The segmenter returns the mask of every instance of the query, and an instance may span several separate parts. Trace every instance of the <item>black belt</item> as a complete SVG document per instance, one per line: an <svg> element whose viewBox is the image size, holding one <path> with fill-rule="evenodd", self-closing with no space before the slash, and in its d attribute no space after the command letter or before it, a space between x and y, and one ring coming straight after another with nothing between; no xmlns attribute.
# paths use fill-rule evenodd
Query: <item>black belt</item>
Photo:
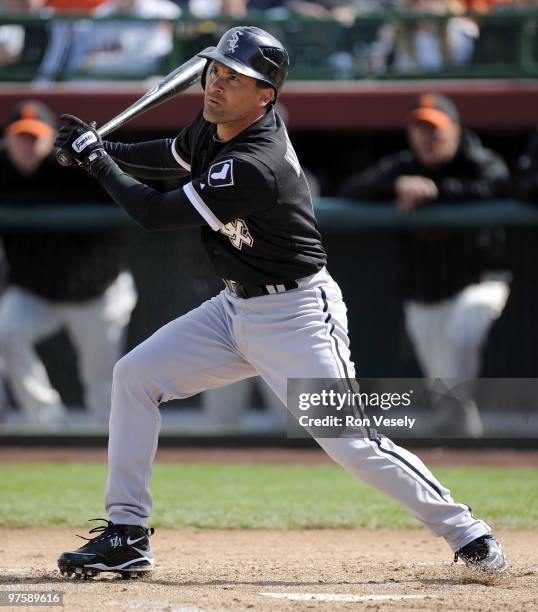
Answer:
<svg viewBox="0 0 538 612"><path fill-rule="evenodd" d="M295 281L291 281L279 284L257 285L238 283L232 280L223 279L226 286L235 296L245 299L267 295L285 292L289 290L298 288L298 283Z"/></svg>

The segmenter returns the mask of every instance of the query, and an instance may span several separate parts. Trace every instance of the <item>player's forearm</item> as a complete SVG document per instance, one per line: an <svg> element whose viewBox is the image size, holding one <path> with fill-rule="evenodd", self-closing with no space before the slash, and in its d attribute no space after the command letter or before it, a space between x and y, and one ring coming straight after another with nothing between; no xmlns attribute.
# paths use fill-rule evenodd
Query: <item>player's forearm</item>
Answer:
<svg viewBox="0 0 538 612"><path fill-rule="evenodd" d="M93 164L92 173L115 202L143 229L148 231L171 230L203 226L205 222L192 206L184 195L182 190L176 190L166 193L159 192L141 183L124 172L108 155Z"/></svg>
<svg viewBox="0 0 538 612"><path fill-rule="evenodd" d="M119 164L123 170L132 176L147 179L174 179L184 177L189 173L176 162L171 151L173 139L163 139L139 143L127 144L105 141L103 144L105 149L115 162Z"/></svg>

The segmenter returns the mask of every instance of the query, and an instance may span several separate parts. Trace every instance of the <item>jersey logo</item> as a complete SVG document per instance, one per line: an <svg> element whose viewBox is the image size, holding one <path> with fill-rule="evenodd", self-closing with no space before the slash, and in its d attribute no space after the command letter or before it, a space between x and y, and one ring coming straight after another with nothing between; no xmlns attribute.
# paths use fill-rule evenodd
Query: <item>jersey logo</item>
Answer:
<svg viewBox="0 0 538 612"><path fill-rule="evenodd" d="M233 158L228 160L222 161L215 163L209 168L208 177L208 182L211 187L225 187L234 185L233 168Z"/></svg>
<svg viewBox="0 0 538 612"><path fill-rule="evenodd" d="M222 227L220 231L229 238L233 246L240 250L242 249L243 243L250 247L254 246L254 241L245 222L241 219L236 219Z"/></svg>
<svg viewBox="0 0 538 612"><path fill-rule="evenodd" d="M287 143L287 148L285 156L286 161L288 161L293 168L298 177L300 177L301 169L299 161L290 139L286 130L285 135Z"/></svg>
<svg viewBox="0 0 538 612"><path fill-rule="evenodd" d="M239 38L239 36L243 34L243 32L239 31L235 31L232 35L228 41L229 49L228 49L230 53L234 53L238 46Z"/></svg>

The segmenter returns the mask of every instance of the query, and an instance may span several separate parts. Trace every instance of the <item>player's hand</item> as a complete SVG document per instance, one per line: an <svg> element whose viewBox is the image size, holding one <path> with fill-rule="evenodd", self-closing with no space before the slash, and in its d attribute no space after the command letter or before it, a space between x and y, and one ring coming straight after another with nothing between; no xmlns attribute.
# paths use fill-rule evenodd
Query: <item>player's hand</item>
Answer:
<svg viewBox="0 0 538 612"><path fill-rule="evenodd" d="M436 185L431 179L421 176L400 176L396 181L395 185L396 199L396 204L398 209L403 212L412 212L421 204L438 198L438 190Z"/></svg>
<svg viewBox="0 0 538 612"><path fill-rule="evenodd" d="M55 143L55 146L64 150L76 161L78 165L90 172L92 163L106 154L103 147L103 142L97 131L95 122L88 124L74 116L69 114L60 116L60 119L66 123L59 129Z"/></svg>

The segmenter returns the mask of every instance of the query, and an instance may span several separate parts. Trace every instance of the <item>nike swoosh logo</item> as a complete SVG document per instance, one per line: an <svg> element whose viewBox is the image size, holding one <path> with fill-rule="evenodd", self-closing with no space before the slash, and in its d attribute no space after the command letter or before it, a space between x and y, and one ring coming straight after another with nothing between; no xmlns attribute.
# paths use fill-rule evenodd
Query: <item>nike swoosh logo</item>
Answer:
<svg viewBox="0 0 538 612"><path fill-rule="evenodd" d="M146 537L144 536L140 537L136 539L131 540L130 536L128 536L127 541L127 545L131 545L136 543L144 539Z"/></svg>
<svg viewBox="0 0 538 612"><path fill-rule="evenodd" d="M214 173L211 174L211 178L216 179L222 179L226 178L226 177L231 164L227 163L223 166L223 168L220 172Z"/></svg>

